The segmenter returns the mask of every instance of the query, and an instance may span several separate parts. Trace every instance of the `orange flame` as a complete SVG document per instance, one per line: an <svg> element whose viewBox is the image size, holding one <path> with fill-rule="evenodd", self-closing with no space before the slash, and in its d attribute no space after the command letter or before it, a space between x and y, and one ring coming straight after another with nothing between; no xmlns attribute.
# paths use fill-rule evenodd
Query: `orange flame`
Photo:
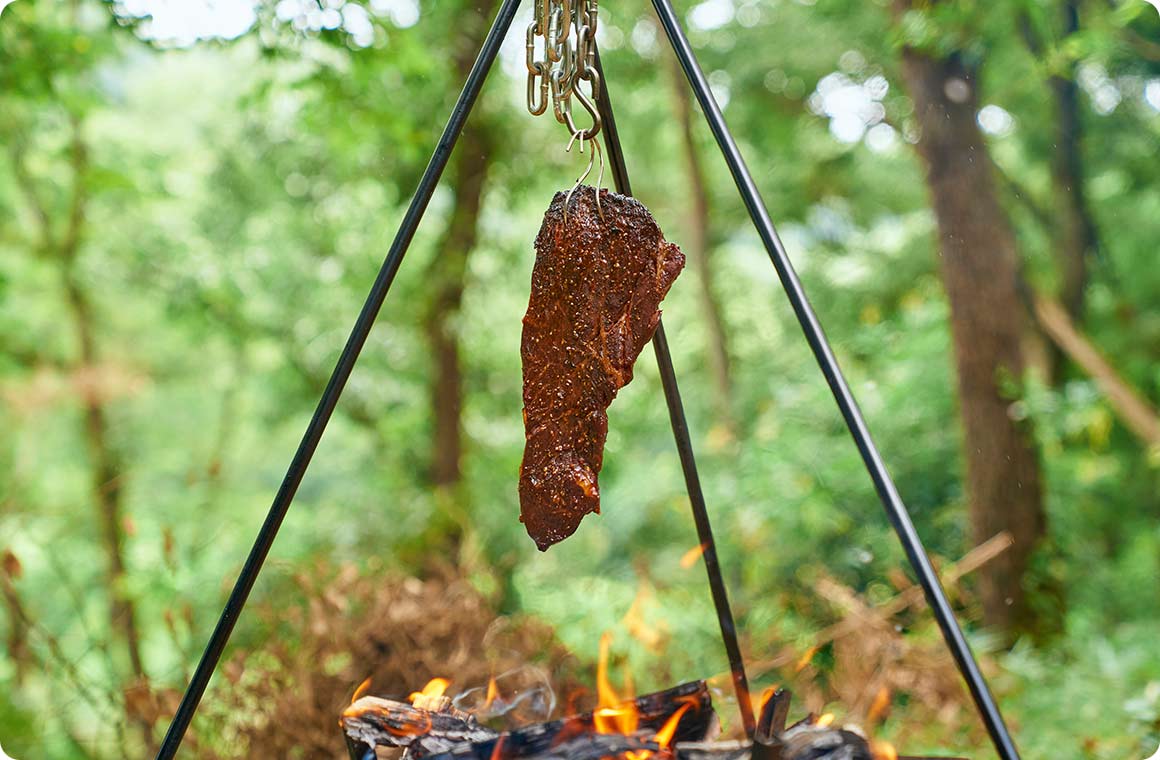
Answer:
<svg viewBox="0 0 1160 760"><path fill-rule="evenodd" d="M637 592L631 605L621 622L622 626L630 636L639 641L652 651L660 652L668 645L668 630L663 620L654 622L649 620L646 611L646 606L653 600L654 592L650 584L642 579L639 584Z"/></svg>
<svg viewBox="0 0 1160 760"><path fill-rule="evenodd" d="M606 632L601 637L600 643L597 679L598 707L603 708L614 708L622 701L613 688L608 678L608 658L612 635Z"/></svg>
<svg viewBox="0 0 1160 760"><path fill-rule="evenodd" d="M626 677L625 689L626 693L623 697L617 694L608 677L608 663L611 635L606 632L601 636L597 676L598 707L593 713L593 724L597 733L630 735L636 733L639 722L639 714L633 699L631 679ZM646 751L629 751L624 753L625 760L645 760L653 753Z"/></svg>
<svg viewBox="0 0 1160 760"><path fill-rule="evenodd" d="M503 748L505 742L506 736L501 734L498 738L491 754L490 760L501 760Z"/></svg>
<svg viewBox="0 0 1160 760"><path fill-rule="evenodd" d="M867 713L867 723L870 724L879 722L889 707L891 702L891 697L889 689L884 686L877 693Z"/></svg>
<svg viewBox="0 0 1160 760"><path fill-rule="evenodd" d="M597 677L598 706L593 713L593 726L597 733L604 734L634 735L639 730L640 714L634 699L634 692L631 674L626 672L623 693L618 693L609 679L608 664L611 635L606 632L601 638ZM687 711L698 706L698 700L691 696L682 700L683 704L671 715L654 735L653 739L661 749L667 750L672 742L682 718ZM629 750L622 753L623 760L649 760L658 753L646 750Z"/></svg>
<svg viewBox="0 0 1160 760"><path fill-rule="evenodd" d="M656 734L656 742L663 748L667 749L672 741L681 718L694 704L691 702L686 702L671 716Z"/></svg>
<svg viewBox="0 0 1160 760"><path fill-rule="evenodd" d="M351 698L351 702L352 704L365 694L371 685L371 677L366 677L354 691Z"/></svg>
<svg viewBox="0 0 1160 760"><path fill-rule="evenodd" d="M705 550L705 545L701 544L685 552L682 556L679 562L681 568L686 569L691 568L703 554Z"/></svg>
<svg viewBox="0 0 1160 760"><path fill-rule="evenodd" d="M831 713L825 713L818 718L815 725L819 727L828 727L834 722L835 716Z"/></svg>
<svg viewBox="0 0 1160 760"><path fill-rule="evenodd" d="M756 692L750 692L750 704L755 715L761 715L767 705L777 691L778 686L776 684L766 688L759 694Z"/></svg>
<svg viewBox="0 0 1160 760"><path fill-rule="evenodd" d="M889 742L882 740L877 740L872 743L871 749L875 760L898 760L898 753L894 746Z"/></svg>
<svg viewBox="0 0 1160 760"><path fill-rule="evenodd" d="M799 672L809 665L818 649L816 646L811 646L799 660L795 666L795 672Z"/></svg>
<svg viewBox="0 0 1160 760"><path fill-rule="evenodd" d="M419 697L437 698L443 696L450 683L449 679L437 678L433 678L426 684L421 692L412 692L408 698L413 704Z"/></svg>
<svg viewBox="0 0 1160 760"><path fill-rule="evenodd" d="M639 714L633 702L625 702L618 706L598 708L593 714L593 720L597 733L604 734L618 734L627 735L634 734L638 728Z"/></svg>
<svg viewBox="0 0 1160 760"><path fill-rule="evenodd" d="M489 708L493 705L499 695L497 684L494 676L489 677L489 678L484 707Z"/></svg>

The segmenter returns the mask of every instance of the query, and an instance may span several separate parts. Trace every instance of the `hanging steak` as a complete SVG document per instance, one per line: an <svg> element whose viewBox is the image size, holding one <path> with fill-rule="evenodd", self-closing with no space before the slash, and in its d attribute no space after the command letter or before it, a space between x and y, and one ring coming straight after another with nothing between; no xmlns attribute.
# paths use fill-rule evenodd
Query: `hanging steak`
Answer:
<svg viewBox="0 0 1160 760"><path fill-rule="evenodd" d="M684 256L675 244L667 243L651 214L636 199L600 190L602 216L596 207L595 189L583 185L573 193L565 218L565 192L555 194L535 242L536 254L529 307L523 321L522 349L524 414L526 445L520 473L519 490L522 522L541 551L573 534L585 514L599 511L599 475L608 428L606 411L620 388L631 381L634 362L655 331L660 317L658 306L684 265Z"/></svg>

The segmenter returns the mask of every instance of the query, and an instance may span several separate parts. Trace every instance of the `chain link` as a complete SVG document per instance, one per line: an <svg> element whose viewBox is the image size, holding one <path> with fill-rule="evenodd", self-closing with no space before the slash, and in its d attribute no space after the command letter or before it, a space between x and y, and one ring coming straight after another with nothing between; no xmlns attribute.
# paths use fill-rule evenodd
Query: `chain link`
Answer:
<svg viewBox="0 0 1160 760"><path fill-rule="evenodd" d="M595 37L598 13L598 0L535 0L535 15L526 32L527 102L529 113L536 116L546 113L550 99L555 119L568 128L569 133L584 140L593 140L601 128L601 120L594 105L601 83L595 64ZM587 130L576 127L572 114L572 97L578 99L594 122ZM585 93L580 86L581 82L587 83L589 92Z"/></svg>

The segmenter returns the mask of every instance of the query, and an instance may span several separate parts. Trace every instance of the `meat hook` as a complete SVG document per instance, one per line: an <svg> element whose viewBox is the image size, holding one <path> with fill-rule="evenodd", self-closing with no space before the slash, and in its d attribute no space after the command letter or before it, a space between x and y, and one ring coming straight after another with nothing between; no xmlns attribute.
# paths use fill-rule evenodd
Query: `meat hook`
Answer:
<svg viewBox="0 0 1160 760"><path fill-rule="evenodd" d="M604 167L604 160L599 141L585 136L585 131L577 129L573 133L566 148L566 152L570 152L574 143L580 139L580 152L583 153L585 142L591 142L592 148L586 168L569 191L565 199L563 219L566 224L568 209L572 196L586 178L591 174L595 160L599 161L598 179L594 190L596 207L601 220L604 220L600 197L600 189L603 181Z"/></svg>

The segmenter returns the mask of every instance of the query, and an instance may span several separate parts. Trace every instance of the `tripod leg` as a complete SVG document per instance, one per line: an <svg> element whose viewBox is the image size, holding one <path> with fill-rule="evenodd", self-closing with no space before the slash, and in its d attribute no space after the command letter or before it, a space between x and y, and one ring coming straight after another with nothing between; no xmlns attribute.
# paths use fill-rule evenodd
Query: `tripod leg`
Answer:
<svg viewBox="0 0 1160 760"><path fill-rule="evenodd" d="M174 757L235 626L253 586L384 301L427 206L515 15L521 0L505 0L473 66L381 268L272 504L158 752L156 760L169 760Z"/></svg>
<svg viewBox="0 0 1160 760"><path fill-rule="evenodd" d="M998 753L1003 760L1017 760L1019 756L1001 715L967 643L905 506L882 459L825 335L774 227L772 221L676 16L670 0L652 0L660 22L699 102L754 224L773 264L797 318L872 479L888 518L899 538L922 587L948 646L968 687Z"/></svg>
<svg viewBox="0 0 1160 760"><path fill-rule="evenodd" d="M715 541L701 486L687 423L663 324L659 322L652 343L657 360L670 419L692 509L694 521L702 549L702 556L708 575L711 593L719 623L746 735L753 736L756 725L742 656L726 588L719 565ZM602 82L597 98L597 106L602 120L606 146L617 191L625 195L631 195L631 188L608 92L608 81L604 76L598 49L595 56L595 66Z"/></svg>

